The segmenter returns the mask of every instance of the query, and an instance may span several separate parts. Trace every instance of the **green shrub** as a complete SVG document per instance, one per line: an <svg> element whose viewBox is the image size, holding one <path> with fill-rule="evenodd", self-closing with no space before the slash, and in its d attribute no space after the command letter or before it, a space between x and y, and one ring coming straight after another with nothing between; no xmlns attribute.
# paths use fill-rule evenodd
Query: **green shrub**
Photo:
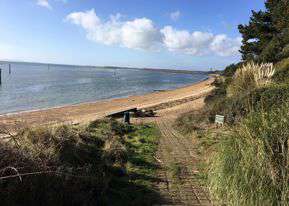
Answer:
<svg viewBox="0 0 289 206"><path fill-rule="evenodd" d="M228 205L288 205L288 172L287 168L288 164L288 148L289 126L289 118L288 114L289 108L289 104L269 112L258 112L250 114L242 123L241 125L228 132L224 133L222 138L215 148L215 151L212 155L209 167L208 178L209 189L218 202Z"/></svg>
<svg viewBox="0 0 289 206"><path fill-rule="evenodd" d="M243 64L241 62L236 64L232 64L228 66L227 66L223 72L223 75L226 77L232 77L235 73L238 68Z"/></svg>
<svg viewBox="0 0 289 206"><path fill-rule="evenodd" d="M268 111L275 107L279 107L281 104L289 101L289 84L285 84L275 85L273 84L268 86L255 89L249 93L247 93L220 99L211 104L208 105L208 110L209 120L214 121L215 114L220 114L225 116L226 123L232 124L239 121L244 117L250 112L255 111L259 111L263 110Z"/></svg>
<svg viewBox="0 0 289 206"><path fill-rule="evenodd" d="M263 110L268 111L277 107L277 108L284 103L289 102L289 84L284 84L274 85L275 84L272 85L254 90L253 92L248 95L249 96L248 98L250 101L251 106L255 111L259 111Z"/></svg>
<svg viewBox="0 0 289 206"><path fill-rule="evenodd" d="M285 59L281 61L275 65L276 71L276 72L273 77L273 80L277 83L285 82L289 83L289 58Z"/></svg>
<svg viewBox="0 0 289 206"><path fill-rule="evenodd" d="M206 104L210 104L215 102L221 99L226 97L227 95L227 90L228 84L229 86L232 80L232 77L216 77L215 81L211 84L216 87L214 89L209 95L205 97L205 102Z"/></svg>

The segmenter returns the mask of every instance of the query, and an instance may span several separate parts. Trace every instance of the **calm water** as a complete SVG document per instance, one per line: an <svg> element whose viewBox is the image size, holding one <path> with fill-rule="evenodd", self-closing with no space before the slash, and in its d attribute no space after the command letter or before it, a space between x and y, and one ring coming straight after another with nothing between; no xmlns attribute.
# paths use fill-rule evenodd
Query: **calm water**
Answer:
<svg viewBox="0 0 289 206"><path fill-rule="evenodd" d="M92 68L88 67L60 66L51 66L36 64L25 64L15 63L11 65L11 74L9 74L7 65L2 66L2 84L0 87L0 114L20 111L46 108L70 104L95 101L97 100L124 97L152 92L155 90L164 90L178 88L201 80L207 77L205 74L180 74L130 69Z"/></svg>

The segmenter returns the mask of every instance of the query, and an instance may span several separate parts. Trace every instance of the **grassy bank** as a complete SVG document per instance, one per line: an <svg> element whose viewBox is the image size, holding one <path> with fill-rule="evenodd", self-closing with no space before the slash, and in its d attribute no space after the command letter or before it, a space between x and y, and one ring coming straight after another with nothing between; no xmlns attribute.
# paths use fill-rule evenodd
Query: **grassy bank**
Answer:
<svg viewBox="0 0 289 206"><path fill-rule="evenodd" d="M1 192L0 197L2 205L126 205L150 205L158 200L158 194L153 190L154 174L157 168L154 157L158 141L159 134L157 129L153 124L129 126L113 120L92 121L88 126L76 126L64 125L56 127L29 128L21 131L16 136L11 136L9 142L0 142L0 160L1 176L0 184Z"/></svg>
<svg viewBox="0 0 289 206"><path fill-rule="evenodd" d="M179 118L175 123L177 128L186 135L197 140L199 151L199 157L203 160L199 167L200 172L199 177L209 189L212 197L218 204L233 205L288 205L289 184L288 165L289 111L289 87L288 82L289 76L285 75L289 70L287 59L275 65L264 66L260 64L243 64L234 69L228 76L224 75L217 78L214 84L216 88L206 100L206 105L204 109L200 111L193 111ZM215 114L220 114L225 116L225 125L222 127L216 127L213 122Z"/></svg>

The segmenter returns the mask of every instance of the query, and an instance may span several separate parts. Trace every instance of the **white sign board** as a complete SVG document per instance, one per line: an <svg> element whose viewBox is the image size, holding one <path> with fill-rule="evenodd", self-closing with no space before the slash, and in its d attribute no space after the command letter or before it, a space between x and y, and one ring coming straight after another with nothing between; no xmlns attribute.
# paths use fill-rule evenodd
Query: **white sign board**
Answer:
<svg viewBox="0 0 289 206"><path fill-rule="evenodd" d="M224 116L220 115L216 115L215 118L215 123L218 124L222 124L223 126L224 122Z"/></svg>

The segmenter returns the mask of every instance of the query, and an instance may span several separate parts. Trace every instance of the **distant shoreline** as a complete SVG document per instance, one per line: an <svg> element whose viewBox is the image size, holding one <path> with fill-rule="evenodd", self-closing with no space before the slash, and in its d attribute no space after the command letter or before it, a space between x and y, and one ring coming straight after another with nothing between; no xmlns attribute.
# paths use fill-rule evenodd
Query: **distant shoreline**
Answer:
<svg viewBox="0 0 289 206"><path fill-rule="evenodd" d="M102 66L84 65L76 65L64 64L48 63L34 62L16 61L0 61L0 65L3 64L10 64L8 63L15 64L22 64L41 65L60 66L73 67L77 67L94 68L98 68L117 69L125 69L142 70L160 72L172 73L191 74L209 74L212 72L208 71L193 70L189 70L179 69L181 70L175 69L170 69L152 68L148 68L130 67L110 66Z"/></svg>

